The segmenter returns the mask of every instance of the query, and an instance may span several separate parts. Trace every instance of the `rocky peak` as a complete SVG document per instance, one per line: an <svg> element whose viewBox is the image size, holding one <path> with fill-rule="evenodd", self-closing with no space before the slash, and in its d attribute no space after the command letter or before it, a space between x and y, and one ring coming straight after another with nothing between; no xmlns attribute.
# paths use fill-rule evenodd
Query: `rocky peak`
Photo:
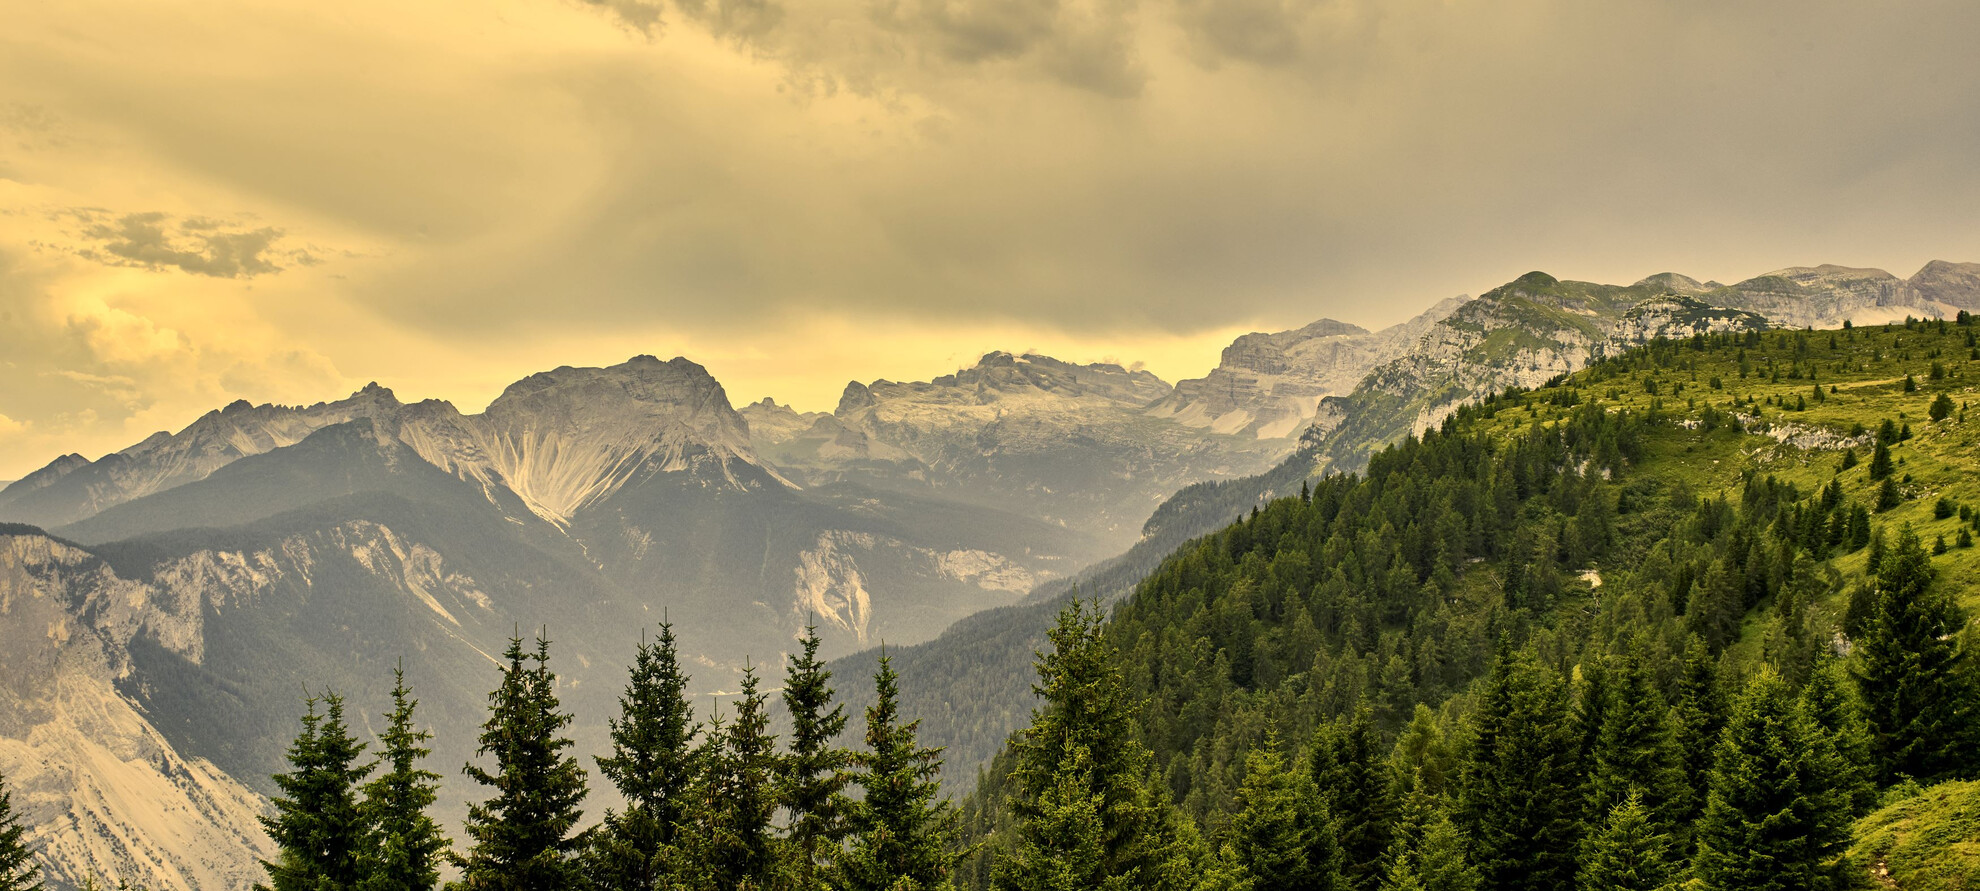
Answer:
<svg viewBox="0 0 1980 891"><path fill-rule="evenodd" d="M1691 295L1700 294L1723 286L1717 283L1702 283L1695 279L1676 272L1663 272L1646 277L1636 283L1635 287L1665 290L1670 293L1681 295Z"/></svg>
<svg viewBox="0 0 1980 891"><path fill-rule="evenodd" d="M1958 263L1936 260L1929 263L1907 280L1907 284L1924 299L1969 311L1980 310L1980 263Z"/></svg>
<svg viewBox="0 0 1980 891"><path fill-rule="evenodd" d="M1223 351L1219 366L1202 379L1179 381L1173 394L1150 407L1148 414L1220 433L1248 435L1261 439L1293 441L1321 415L1323 399L1349 392L1376 366L1410 350L1430 328L1471 299L1461 295L1441 301L1419 316L1376 333L1349 323L1324 318L1300 328L1272 333L1255 332L1241 336Z"/></svg>
<svg viewBox="0 0 1980 891"><path fill-rule="evenodd" d="M793 439L811 429L817 421L831 416L820 413L801 413L788 406L778 404L773 398L767 396L759 401L746 406L739 411L747 423L751 440L759 446L779 444Z"/></svg>
<svg viewBox="0 0 1980 891"><path fill-rule="evenodd" d="M0 490L0 503L30 491L43 488L52 484L76 470L89 465L90 461L80 454L72 453L58 457L43 467L12 483Z"/></svg>

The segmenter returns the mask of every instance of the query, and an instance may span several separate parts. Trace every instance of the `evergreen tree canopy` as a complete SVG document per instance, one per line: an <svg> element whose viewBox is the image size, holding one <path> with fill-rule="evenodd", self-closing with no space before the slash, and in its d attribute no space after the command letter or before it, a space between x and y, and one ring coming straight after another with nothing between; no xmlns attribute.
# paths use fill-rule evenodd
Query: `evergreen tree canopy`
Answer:
<svg viewBox="0 0 1980 891"><path fill-rule="evenodd" d="M1139 740L1114 648L1103 641L1098 607L1076 599L1062 611L1050 636L1052 651L1038 655L1036 693L1042 701L1031 725L1016 739L1010 807L1019 821L1017 848L997 864L992 886L1007 891L1029 891L1077 876L1085 888L1161 888L1178 872L1176 861L1188 857L1177 837L1169 804L1148 785L1149 752Z"/></svg>
<svg viewBox="0 0 1980 891"><path fill-rule="evenodd" d="M1246 760L1246 778L1238 794L1239 810L1232 818L1230 830L1232 844L1256 891L1330 891L1344 886L1340 875L1341 852L1335 838L1335 824L1306 773L1287 767L1275 734L1250 752Z"/></svg>
<svg viewBox="0 0 1980 891"><path fill-rule="evenodd" d="M610 722L613 745L612 755L595 759L601 773L612 782L626 802L622 814L608 811L592 842L588 868L594 885L604 891L648 891L667 874L684 871L686 856L682 844L699 767L692 748L696 727L686 691L689 679L680 667L672 624L662 621L658 641L641 640L627 687L620 699L620 716Z"/></svg>
<svg viewBox="0 0 1980 891"><path fill-rule="evenodd" d="M1324 808L1336 825L1343 859L1342 873L1347 887L1359 891L1373 891L1381 881L1383 860L1393 841L1392 828L1397 816L1397 804L1380 737L1368 709L1362 708L1326 726L1317 732L1312 750L1310 774Z"/></svg>
<svg viewBox="0 0 1980 891"><path fill-rule="evenodd" d="M776 783L778 763L774 737L768 732L768 709L753 668L746 666L734 718L712 729L704 758L703 827L697 855L715 889L766 889L777 879L778 860L772 822L778 803Z"/></svg>
<svg viewBox="0 0 1980 891"><path fill-rule="evenodd" d="M32 853L24 841L25 830L13 812L11 793L4 776L0 774L0 891L41 891L40 866L34 862Z"/></svg>
<svg viewBox="0 0 1980 891"><path fill-rule="evenodd" d="M1850 803L1836 776L1834 748L1789 684L1772 668L1763 668L1732 709L1716 753L1705 812L1697 827L1696 877L1711 891L1798 891L1820 887L1830 879L1848 838Z"/></svg>
<svg viewBox="0 0 1980 891"><path fill-rule="evenodd" d="M952 870L961 855L954 846L957 816L949 803L940 799L941 750L918 746L916 721L901 723L898 711L898 677L884 653L879 660L875 703L866 712L866 751L858 758L862 769L856 778L865 795L849 807L850 847L837 863L835 887L847 891L896 891L903 888L935 889L948 887Z"/></svg>
<svg viewBox="0 0 1980 891"><path fill-rule="evenodd" d="M453 859L462 872L462 886L469 891L565 891L584 878L578 855L583 840L574 832L581 818L580 805L586 794L584 771L567 750L573 741L560 735L573 719L562 710L555 691L556 677L548 667L548 640L539 635L535 653L525 653L520 636L512 639L504 657L501 686L490 694L490 715L484 726L477 755L495 758L494 772L470 763L463 768L466 775L495 791L492 798L470 805L465 829L473 847Z"/></svg>
<svg viewBox="0 0 1980 891"><path fill-rule="evenodd" d="M788 817L787 841L792 849L794 880L799 888L820 888L819 871L829 865L830 854L838 849L846 832L844 820L847 803L842 791L850 780L851 754L833 743L847 723L841 706L832 704L831 674L817 655L820 643L815 626L807 626L802 652L788 664L783 699L792 721L790 751L781 762L780 799Z"/></svg>
<svg viewBox="0 0 1980 891"><path fill-rule="evenodd" d="M1633 655L1623 658L1609 676L1599 734L1592 751L1590 819L1602 820L1632 796L1659 833L1672 830L1684 817L1676 810L1682 806L1684 775L1679 753L1667 725L1667 705L1639 657Z"/></svg>
<svg viewBox="0 0 1980 891"><path fill-rule="evenodd" d="M438 865L449 844L438 825L426 812L435 803L440 776L418 766L432 752L426 744L433 734L415 726L413 718L417 702L412 699L402 668L394 668L393 710L386 715L387 729L380 739L385 772L365 786L364 812L373 832L368 843L364 875L359 886L364 891L431 891L439 882Z"/></svg>
<svg viewBox="0 0 1980 891"><path fill-rule="evenodd" d="M1878 564L1875 606L1861 641L1861 685L1881 777L1905 776L1924 781L1971 771L1975 763L1972 751L1975 699L1965 674L1959 670L1963 656L1956 637L1966 624L1960 609L1945 589L1935 586L1930 558L1916 534L1907 524Z"/></svg>
<svg viewBox="0 0 1980 891"><path fill-rule="evenodd" d="M1474 841L1482 887L1488 891L1571 886L1574 877L1580 824L1587 793L1577 753L1578 743L1569 714L1565 679L1503 646L1473 716L1470 749L1462 769L1460 807L1462 822Z"/></svg>
<svg viewBox="0 0 1980 891"><path fill-rule="evenodd" d="M366 747L351 736L344 718L342 699L333 692L307 700L301 731L286 754L291 770L272 778L281 793L271 801L275 813L259 818L279 850L275 862L263 861L271 891L344 891L357 888L364 876L370 831L366 813L359 800L359 785L375 765L358 761ZM324 714L316 713L319 701L325 706Z"/></svg>
<svg viewBox="0 0 1980 891"><path fill-rule="evenodd" d="M1589 891L1652 891L1668 887L1677 875L1670 838L1659 830L1657 822L1638 794L1632 794L1610 811L1600 828L1588 841L1579 874L1580 887Z"/></svg>

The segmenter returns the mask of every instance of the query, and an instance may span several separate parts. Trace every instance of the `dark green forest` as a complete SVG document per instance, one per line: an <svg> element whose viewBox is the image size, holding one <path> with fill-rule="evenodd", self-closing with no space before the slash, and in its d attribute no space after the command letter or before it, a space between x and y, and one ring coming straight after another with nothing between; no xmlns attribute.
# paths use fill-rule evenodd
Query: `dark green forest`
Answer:
<svg viewBox="0 0 1980 891"><path fill-rule="evenodd" d="M339 697L310 700L267 826L283 852L268 868L270 889L602 889L1251 889L1255 891L1508 891L1514 889L1972 888L1980 783L1980 640L1968 612L1980 595L1980 482L1966 401L1980 364L1974 326L1961 319L1830 331L1745 332L1652 343L1534 389L1497 393L1372 456L1361 473L1320 475L1167 556L1112 611L1075 597L1033 660L1036 710L956 802L939 788L943 757L901 708L903 677L882 657L870 677L835 678L810 638L770 692L751 671L729 708L697 715L670 628L641 645L612 726L612 751L586 760L572 750L548 641L512 641L470 765L429 765L412 692L401 678L377 741L355 740ZM440 782L473 783L479 800L457 840L424 815ZM848 714L834 687L852 682L872 690L862 713Z"/></svg>

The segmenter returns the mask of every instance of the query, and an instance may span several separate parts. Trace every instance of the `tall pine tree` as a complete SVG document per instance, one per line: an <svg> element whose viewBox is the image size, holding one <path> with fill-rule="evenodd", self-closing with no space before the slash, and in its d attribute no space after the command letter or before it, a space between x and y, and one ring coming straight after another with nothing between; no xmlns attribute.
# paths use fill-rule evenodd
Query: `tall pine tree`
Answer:
<svg viewBox="0 0 1980 891"><path fill-rule="evenodd" d="M1398 814L1393 794L1391 774L1370 710L1365 706L1323 727L1316 733L1309 770L1321 802L1336 824L1343 859L1342 872L1346 887L1358 891L1373 891L1382 879L1383 859L1393 842L1393 825Z"/></svg>
<svg viewBox="0 0 1980 891"><path fill-rule="evenodd" d="M698 854L714 888L747 891L770 888L780 875L772 821L778 805L776 740L768 731L768 709L753 668L745 667L740 696L733 719L717 729L718 741L704 767L706 780L703 805L707 812Z"/></svg>
<svg viewBox="0 0 1980 891"><path fill-rule="evenodd" d="M453 858L462 873L461 887L471 891L565 891L582 881L581 838L576 832L586 791L584 772L574 757L566 753L573 741L561 735L573 719L562 710L555 692L556 677L548 667L549 641L539 634L535 653L525 653L520 636L512 639L504 658L501 686L490 694L490 715L484 726L477 755L495 758L494 772L469 763L463 773L495 792L488 800L470 805L465 829L473 844L467 853Z"/></svg>
<svg viewBox="0 0 1980 891"><path fill-rule="evenodd" d="M898 710L898 676L883 652L875 679L876 701L866 710L866 752L860 754L857 781L865 794L849 806L850 847L837 863L835 888L845 891L895 891L946 888L960 855L954 848L958 814L940 796L941 749L920 747L917 736L919 721L901 722Z"/></svg>
<svg viewBox="0 0 1980 891"><path fill-rule="evenodd" d="M1881 776L1886 779L1905 775L1925 782L1971 770L1975 700L1962 670L1957 636L1966 622L1946 586L1935 586L1930 559L1917 535L1907 524L1877 566L1876 603L1861 641L1861 686Z"/></svg>
<svg viewBox="0 0 1980 891"><path fill-rule="evenodd" d="M300 732L287 753L291 771L272 777L281 794L272 801L274 814L259 818L278 849L276 861L263 861L271 891L345 891L357 888L363 877L371 827L359 797L359 785L374 767L360 762L365 746L352 737L344 719L342 698L332 692L308 700ZM319 701L326 707L323 714L316 713Z"/></svg>
<svg viewBox="0 0 1980 891"><path fill-rule="evenodd" d="M1502 645L1474 716L1469 751L1461 769L1459 815L1474 842L1481 885L1487 891L1570 887L1574 881L1580 825L1587 796L1564 679Z"/></svg>
<svg viewBox="0 0 1980 891"><path fill-rule="evenodd" d="M1821 887L1832 880L1849 835L1849 799L1837 781L1834 748L1789 684L1771 668L1762 668L1732 709L1716 754L1705 812L1697 827L1696 877L1711 891L1797 891Z"/></svg>
<svg viewBox="0 0 1980 891"><path fill-rule="evenodd" d="M1245 762L1246 776L1237 796L1238 811L1230 821L1231 842L1256 891L1330 891L1345 887L1341 877L1341 853L1335 838L1335 825L1307 773L1290 767L1278 750L1278 738L1275 732L1248 754Z"/></svg>
<svg viewBox="0 0 1980 891"><path fill-rule="evenodd" d="M1589 891L1657 891L1671 885L1677 874L1672 842L1639 794L1631 793L1608 813L1604 821L1587 842L1579 874L1580 887Z"/></svg>
<svg viewBox="0 0 1980 891"><path fill-rule="evenodd" d="M1656 831L1665 832L1680 824L1684 777L1680 759L1668 727L1668 708L1639 656L1634 654L1625 657L1609 672L1600 730L1594 746L1590 777L1591 796L1589 814L1591 821L1606 821L1612 812L1634 794Z"/></svg>
<svg viewBox="0 0 1980 891"><path fill-rule="evenodd" d="M426 744L433 736L413 723L416 701L412 699L402 668L394 668L393 710L387 715L387 729L380 739L386 772L366 785L364 808L371 830L360 888L364 891L431 891L439 882L438 865L449 844L437 823L426 812L435 802L440 776L417 765L432 752Z"/></svg>
<svg viewBox="0 0 1980 891"><path fill-rule="evenodd" d="M1138 737L1116 650L1103 639L1099 608L1076 599L1062 611L1049 637L1053 650L1039 654L1034 691L1043 702L1015 743L1009 806L1019 822L1016 847L996 864L991 885L1001 891L1027 891L1077 879L1083 888L1167 889L1185 878L1193 853L1179 834L1174 806L1150 784L1150 753Z"/></svg>
<svg viewBox="0 0 1980 891"><path fill-rule="evenodd" d="M621 716L611 721L612 755L595 759L600 771L617 788L626 803L624 812L607 812L587 855L592 883L602 891L649 891L671 877L692 871L683 843L699 767L692 744L696 729L686 691L689 678L680 668L675 638L669 622L661 622L659 640L640 642L627 688L620 699Z"/></svg>
<svg viewBox="0 0 1980 891"><path fill-rule="evenodd" d="M34 862L32 852L24 841L25 828L20 825L13 811L11 793L4 776L0 774L0 891L41 891L40 866Z"/></svg>
<svg viewBox="0 0 1980 891"><path fill-rule="evenodd" d="M790 749L780 764L780 797L788 819L786 838L791 850L792 880L798 889L822 888L820 873L830 865L831 855L839 849L846 832L844 814L847 804L843 791L848 782L851 754L834 743L846 724L843 707L832 703L831 673L817 655L820 643L815 626L807 625L802 652L788 664L783 699L792 721Z"/></svg>

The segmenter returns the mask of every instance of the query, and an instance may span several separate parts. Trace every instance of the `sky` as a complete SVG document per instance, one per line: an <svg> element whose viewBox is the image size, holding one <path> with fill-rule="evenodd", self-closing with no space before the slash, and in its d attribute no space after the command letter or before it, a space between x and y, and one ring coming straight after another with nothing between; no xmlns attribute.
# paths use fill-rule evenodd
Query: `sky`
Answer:
<svg viewBox="0 0 1980 891"><path fill-rule="evenodd" d="M70 450L95 458L236 399L302 404L341 397L369 380L476 411L511 381L544 368L683 354L709 367L738 405L763 397L828 411L849 379L928 379L997 349L1145 365L1168 380L1201 376L1235 335L1332 317L1379 328L1455 294L1482 292L1535 268L1566 278L1626 283L1665 269L1730 282L1785 266L1839 263L1910 273L1930 259L1980 259L1980 3L1673 0L350 0L331 3L0 0L0 415L0 479L15 478Z"/></svg>

